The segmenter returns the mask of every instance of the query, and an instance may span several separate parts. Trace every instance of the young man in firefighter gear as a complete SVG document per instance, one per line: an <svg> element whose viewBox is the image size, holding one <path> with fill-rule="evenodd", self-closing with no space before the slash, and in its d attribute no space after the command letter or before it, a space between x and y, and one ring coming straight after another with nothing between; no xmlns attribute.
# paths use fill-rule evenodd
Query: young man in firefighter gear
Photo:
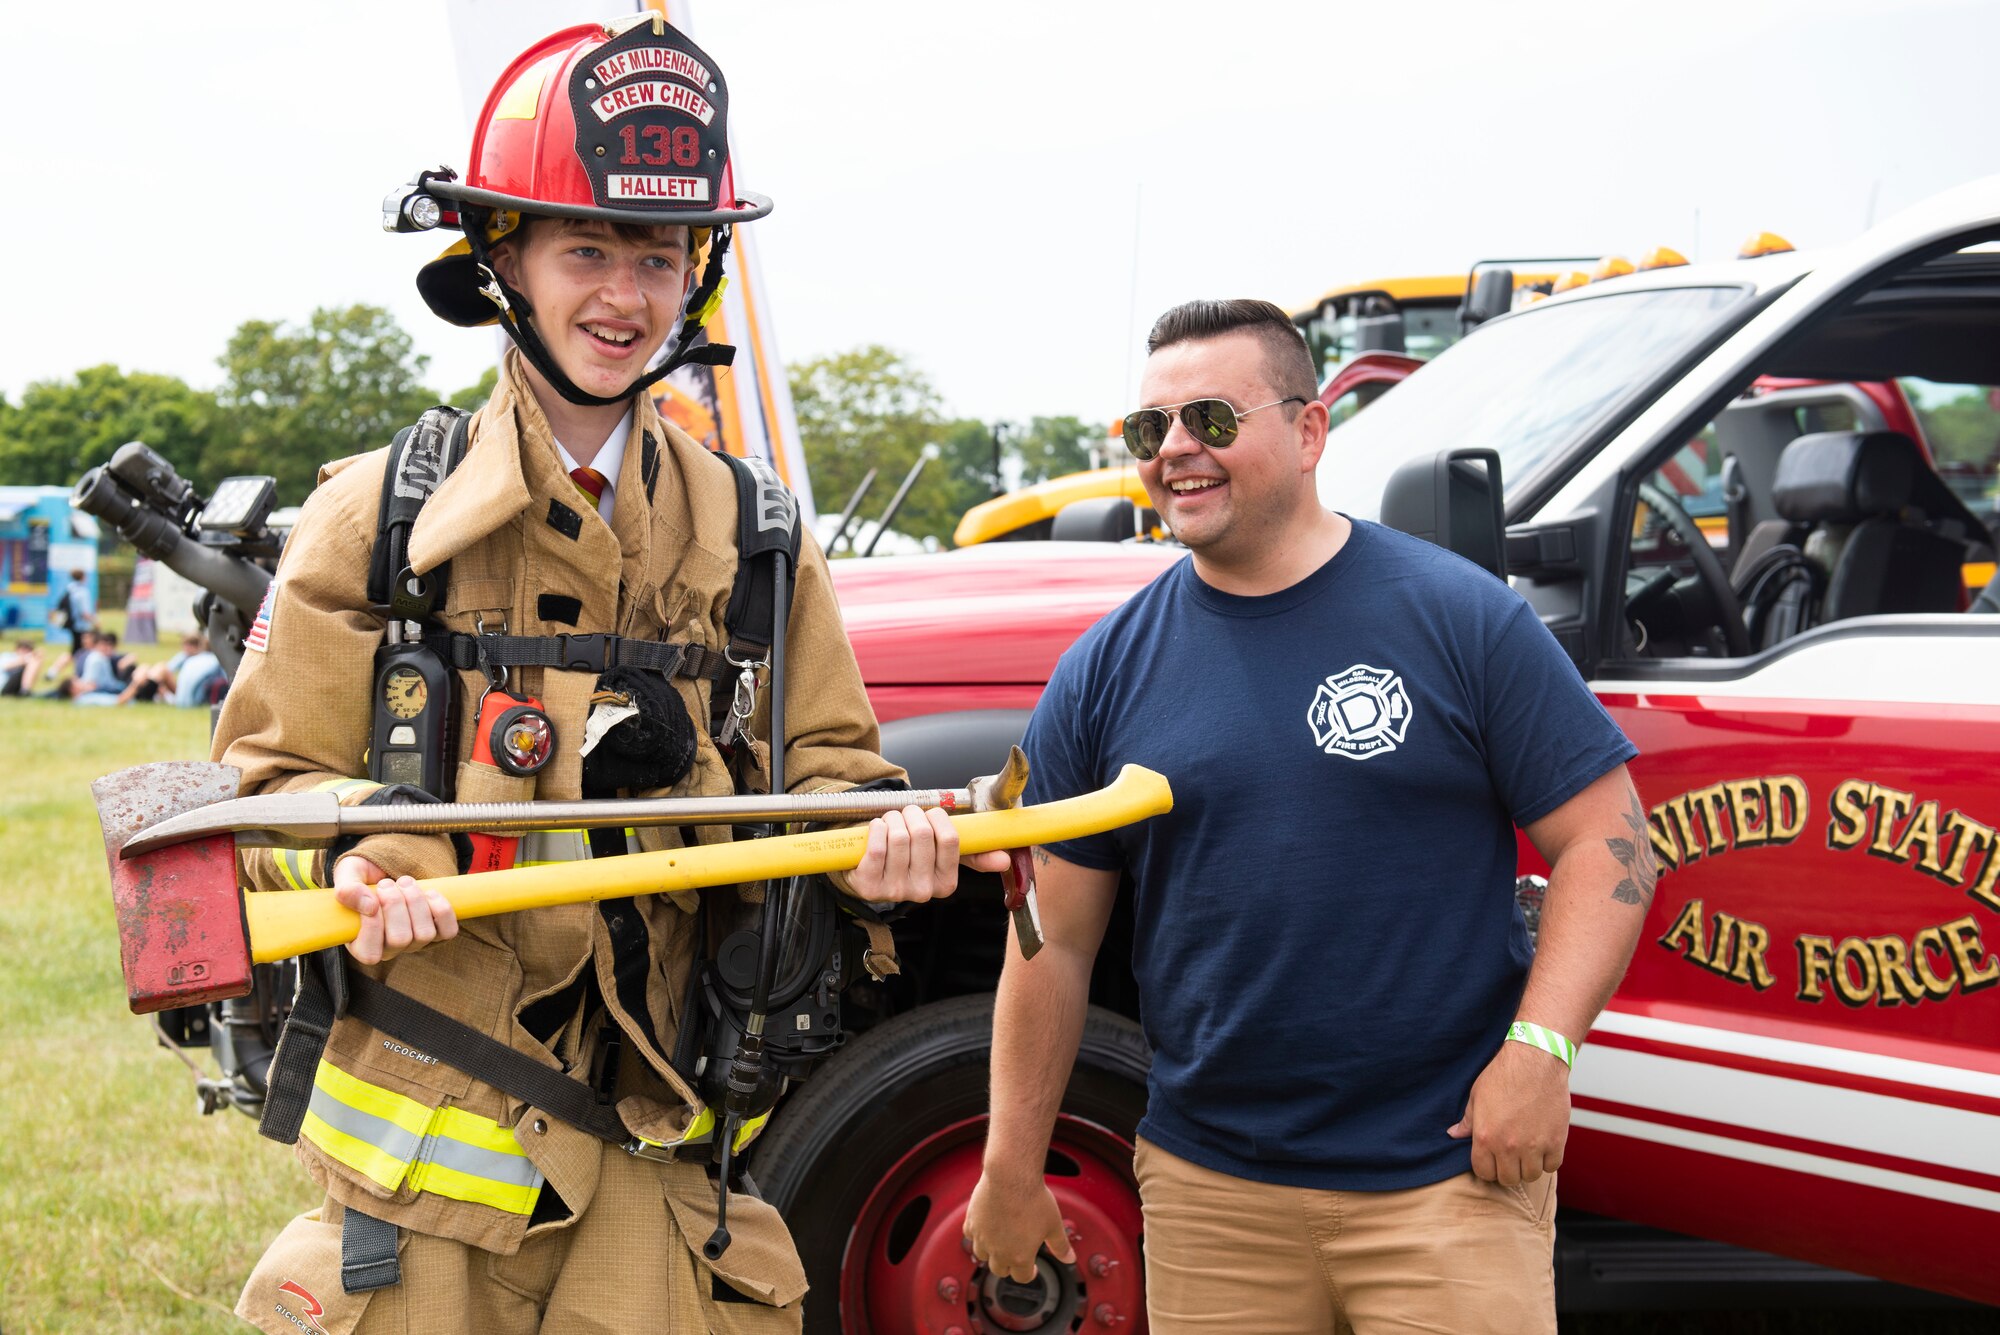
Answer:
<svg viewBox="0 0 2000 1335"><path fill-rule="evenodd" d="M769 763L762 694L747 739L712 737L712 701L739 678L724 617L738 575L738 492L730 467L655 413L648 367L664 346L689 354L733 224L763 215L769 202L735 190L726 147L726 88L710 57L651 16L618 26L569 28L520 56L488 97L465 180L427 172L404 202L421 221L456 220L467 237L425 268L418 284L435 312L459 325L500 323L514 341L493 396L471 421L463 461L437 486L407 534L409 574L449 570L430 633L452 637L619 636L621 644L689 645L677 671L653 673L610 702L598 671L525 666L459 672L451 797L463 802L609 796L580 750L633 702L669 712L646 722L671 743L636 757L649 780L622 773L615 792L633 796L726 795ZM464 859L449 837L388 835L319 853L247 852L245 874L257 890L331 883L363 922L346 967L592 1089L632 1135L623 1148L509 1092L490 1070L461 1068L348 1014L332 1022L298 1127L297 1152L326 1199L287 1227L251 1275L237 1313L272 1332L796 1331L806 1280L783 1221L744 1184L729 1194L730 1245L712 1262L701 1254L718 1216L710 1148L717 1119L672 1061L705 934L698 899L737 901L737 888L544 909L461 924L412 878L454 874ZM377 704L372 664L391 618L365 596L389 450L328 464L291 539L216 735L217 758L242 768L245 792L337 788L348 802L379 800L396 790L364 780ZM807 791L895 782L838 615L823 554L803 537L788 620L786 788ZM924 900L954 887L958 844L949 820L911 807L874 825L868 857L839 887L862 900ZM489 687L541 702L556 739L545 768L519 776L473 756L480 700ZM528 836L517 859L543 861L673 845L678 830ZM401 687L389 706L419 717L426 686ZM727 839L728 829L698 828L689 839Z"/></svg>

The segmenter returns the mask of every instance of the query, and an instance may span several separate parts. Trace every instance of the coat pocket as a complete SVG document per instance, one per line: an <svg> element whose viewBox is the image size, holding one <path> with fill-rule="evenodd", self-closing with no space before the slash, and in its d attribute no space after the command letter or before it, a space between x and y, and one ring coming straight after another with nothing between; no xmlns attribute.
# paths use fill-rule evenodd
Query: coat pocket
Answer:
<svg viewBox="0 0 2000 1335"><path fill-rule="evenodd" d="M329 1206L298 1216L289 1223L258 1261L235 1306L235 1314L269 1335L297 1335L298 1330L323 1331L327 1335L350 1335L378 1291L347 1294L341 1284L341 1228L338 1222L325 1222L322 1214L338 1211Z"/></svg>
<svg viewBox="0 0 2000 1335"><path fill-rule="evenodd" d="M312 1102L301 1129L301 1149L352 1187L379 1199L409 1198L408 1192L426 1188L416 1170L428 1161L422 1149L455 1138L451 1129L461 1123L478 1129L466 1132L474 1142L503 1139L488 1119L503 1111L499 1096L441 1055L420 1050L350 1015L335 1026L315 1075ZM457 938L397 957L377 975L389 987L489 1035L498 1032L520 987L510 954L465 930ZM508 1196L532 1194L532 1174L509 1161L505 1175ZM455 1105L474 1101L477 1112Z"/></svg>
<svg viewBox="0 0 2000 1335"><path fill-rule="evenodd" d="M344 1200L356 1189L373 1198L406 1204L426 1195L490 1207L507 1215L531 1216L545 1179L512 1127L447 1101L419 1100L323 1061L316 1073L312 1102L301 1129L299 1151L328 1174L327 1189Z"/></svg>
<svg viewBox="0 0 2000 1335"><path fill-rule="evenodd" d="M718 1260L709 1262L700 1249L716 1227L716 1189L701 1169L688 1164L687 1169L662 1175L668 1207L695 1260L704 1309L712 1330L727 1332L760 1332L798 1329L800 1301L808 1288L803 1266L787 1227L774 1207L752 1194L731 1192L728 1221L732 1243Z"/></svg>
<svg viewBox="0 0 2000 1335"><path fill-rule="evenodd" d="M454 796L456 801L470 803L499 802L522 802L532 800L536 785L534 775L518 776L507 774L494 765L469 759L458 764L455 777Z"/></svg>

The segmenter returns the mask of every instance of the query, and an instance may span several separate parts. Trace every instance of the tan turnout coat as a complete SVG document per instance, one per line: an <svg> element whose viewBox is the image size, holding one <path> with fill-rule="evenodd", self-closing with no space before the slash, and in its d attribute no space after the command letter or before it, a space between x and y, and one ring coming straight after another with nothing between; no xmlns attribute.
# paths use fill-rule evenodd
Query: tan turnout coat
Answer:
<svg viewBox="0 0 2000 1335"><path fill-rule="evenodd" d="M723 614L736 573L737 500L731 471L639 399L607 527L563 471L549 428L510 351L505 376L472 424L466 458L425 507L409 539L410 564L420 573L451 563L444 622L450 629L532 635L599 632L725 647ZM368 608L364 590L387 450L329 464L284 552L269 610L268 648L247 653L215 735L216 758L242 768L245 792L303 789L363 774L371 726L371 667L384 625ZM563 989L589 967L627 1042L617 1105L628 1126L656 1141L672 1141L698 1109L697 1099L619 1007L608 934L593 903L463 922L457 939L413 951L369 970L389 985L554 1067L586 1072L595 1037L573 1021L550 1050L516 1018L526 1003ZM878 756L878 732L837 609L824 556L805 535L788 627L788 789L842 788L900 774ZM441 1062L431 1062L351 1017L336 1024L325 1055L339 1069L433 1107L447 1102L511 1128L530 1159L578 1216L590 1206L604 1143ZM510 1255L524 1239L526 1215L403 1188L391 1193L300 1139L297 1153L334 1199L410 1229ZM537 777L516 778L469 759L473 729L459 721L457 800L576 799L591 673L517 668L510 689L539 697L556 726L558 755ZM767 1204L740 1197L729 1213L735 1243L714 1269L738 1287L774 1304L794 1302L805 1283L785 1228ZM649 1005L654 1030L671 1050L695 949L694 894L637 898L650 943ZM371 836L356 849L392 874L447 875L455 870L447 840L436 836ZM708 733L709 684L676 680L700 738L693 770L671 795L726 795L733 784ZM672 1164L663 1177L674 1215L697 1242L714 1214L714 1191L698 1167ZM244 874L256 890L288 888L270 850L246 852ZM537 613L542 593L580 600L576 625L545 623ZM552 501L582 516L574 539L548 522ZM485 679L461 673L460 710L475 710ZM655 828L640 835L648 849L678 843L679 831ZM727 828L703 828L694 838L727 840ZM327 867L308 871L330 885Z"/></svg>

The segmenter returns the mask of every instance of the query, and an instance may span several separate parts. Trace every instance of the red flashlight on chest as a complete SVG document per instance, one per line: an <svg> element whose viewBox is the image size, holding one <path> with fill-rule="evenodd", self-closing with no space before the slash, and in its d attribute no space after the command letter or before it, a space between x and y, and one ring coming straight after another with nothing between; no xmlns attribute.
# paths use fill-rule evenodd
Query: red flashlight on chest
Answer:
<svg viewBox="0 0 2000 1335"><path fill-rule="evenodd" d="M514 695L495 687L482 696L471 756L474 761L491 765L514 777L530 776L542 769L552 757L555 737L553 725L536 698ZM518 837L475 833L469 836L473 851L470 872L510 869L515 862Z"/></svg>

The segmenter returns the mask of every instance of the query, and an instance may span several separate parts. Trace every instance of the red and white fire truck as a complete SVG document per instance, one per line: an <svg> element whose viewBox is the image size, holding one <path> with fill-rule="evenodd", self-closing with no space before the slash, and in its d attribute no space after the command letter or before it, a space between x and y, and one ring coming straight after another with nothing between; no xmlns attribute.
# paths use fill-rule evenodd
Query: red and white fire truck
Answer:
<svg viewBox="0 0 2000 1335"><path fill-rule="evenodd" d="M1322 498L1347 513L1413 525L1497 568L1533 603L1642 754L1633 766L1664 875L1633 965L1577 1060L1557 1273L1565 1307L1691 1302L1884 1301L1886 1282L1990 1304L2000 1293L2000 780L2000 601L1969 589L1962 572L1993 560L1992 460L1940 464L1880 386L2000 387L2000 177L1935 198L1836 250L1650 271L1588 285L1492 319L1338 430L1319 473ZM991 1002L1006 928L996 889L975 883L899 924L904 975L850 995L846 1049L790 1096L754 1153L758 1182L792 1220L815 1287L808 1328L838 1332L1144 1330L1138 1216L1128 1157L1148 1063L1129 966L1129 916L1114 923L1099 962L1083 1051L1048 1158L1048 1174L1077 1236L1077 1267L1048 1262L1032 1285L985 1275L959 1246L982 1144ZM889 751L920 784L962 782L1015 740L1057 657L1089 624L1184 554L1169 544L1044 542L982 546L937 556L836 563L843 608ZM1281 913L1285 886L1245 886L1216 911ZM1524 842L1519 896L1531 921L1543 868Z"/></svg>

